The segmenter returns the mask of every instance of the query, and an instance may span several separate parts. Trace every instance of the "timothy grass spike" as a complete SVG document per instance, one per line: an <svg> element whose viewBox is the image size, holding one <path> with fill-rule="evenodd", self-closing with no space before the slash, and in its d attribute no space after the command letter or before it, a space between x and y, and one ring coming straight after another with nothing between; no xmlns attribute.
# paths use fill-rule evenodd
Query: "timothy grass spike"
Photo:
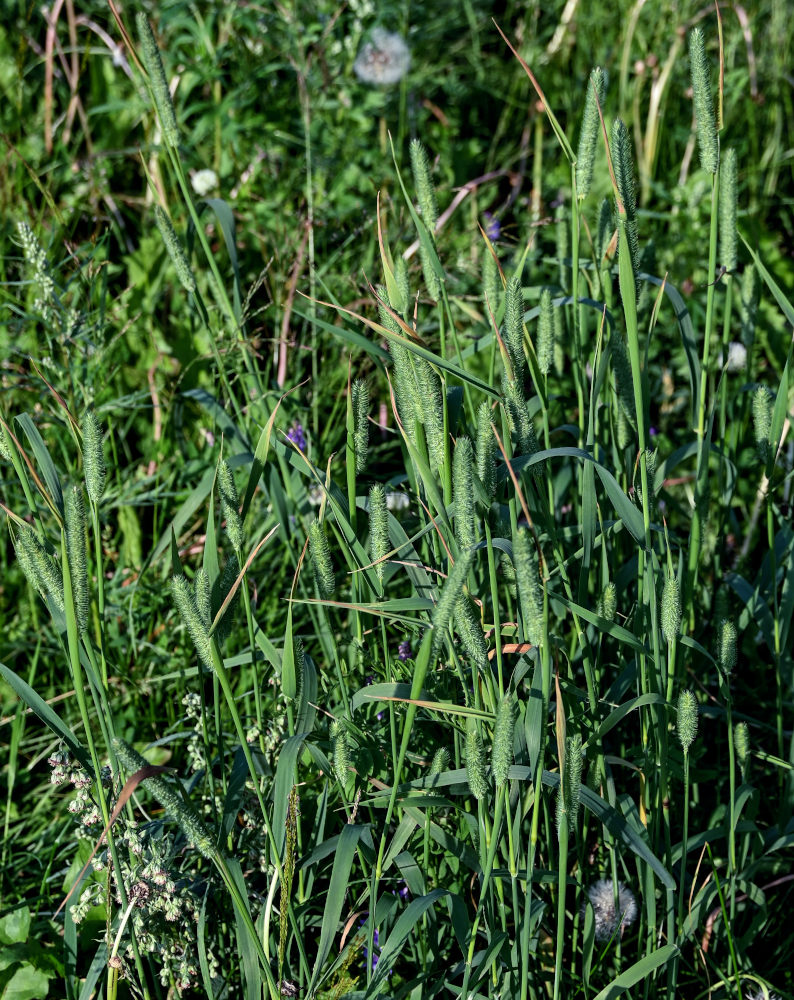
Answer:
<svg viewBox="0 0 794 1000"><path fill-rule="evenodd" d="M690 65L700 159L703 169L712 174L716 174L719 167L719 141L710 80L710 69L706 54L704 37L700 28L695 28L690 32L689 39Z"/></svg>
<svg viewBox="0 0 794 1000"><path fill-rule="evenodd" d="M318 589L323 597L331 596L335 588L335 580L328 542L324 529L319 520L315 519L310 526L309 537L310 550Z"/></svg>
<svg viewBox="0 0 794 1000"><path fill-rule="evenodd" d="M470 789L475 798L480 801L488 794L488 782L484 748L474 719L469 718L467 722L465 749L465 765Z"/></svg>
<svg viewBox="0 0 794 1000"><path fill-rule="evenodd" d="M178 147L179 136L175 112L160 52L149 22L144 12L140 11L136 14L136 18L144 65L148 75L156 108L159 115L164 142L171 147Z"/></svg>
<svg viewBox="0 0 794 1000"><path fill-rule="evenodd" d="M185 836L202 855L209 860L214 860L219 856L211 833L205 826L194 809L175 789L171 784L157 774L145 778L146 786L180 828ZM149 761L122 738L113 738L112 744L115 755L131 775L151 766Z"/></svg>
<svg viewBox="0 0 794 1000"><path fill-rule="evenodd" d="M551 292L548 288L544 288L541 292L539 304L540 308L537 333L537 356L539 369L544 376L548 375L552 368L554 357L554 323L553 306Z"/></svg>
<svg viewBox="0 0 794 1000"><path fill-rule="evenodd" d="M195 293L197 288L195 278L192 272L186 253L169 217L160 206L155 205L155 220L164 242L168 254L173 264L180 282L185 290L190 294Z"/></svg>
<svg viewBox="0 0 794 1000"><path fill-rule="evenodd" d="M175 575L172 579L172 592L175 604L182 620L193 642L200 659L207 668L212 669L211 640L209 634L209 630L204 621L200 612L192 589L185 575Z"/></svg>
<svg viewBox="0 0 794 1000"><path fill-rule="evenodd" d="M513 536L513 558L521 604L523 625L526 639L534 646L541 646L543 639L543 588L539 576L538 558L531 535L525 528L519 528Z"/></svg>
<svg viewBox="0 0 794 1000"><path fill-rule="evenodd" d="M363 380L355 380L351 388L354 425L355 472L360 475L366 470L369 438L369 422L368 418L369 406L369 389L367 383Z"/></svg>
<svg viewBox="0 0 794 1000"><path fill-rule="evenodd" d="M474 497L474 456L471 441L467 436L460 436L456 442L453 459L453 492L455 537L460 548L465 550L470 548L477 543Z"/></svg>
<svg viewBox="0 0 794 1000"><path fill-rule="evenodd" d="M496 493L496 442L491 424L492 418L491 408L487 402L483 401L478 408L477 417L476 459L478 476L488 498L492 500Z"/></svg>
<svg viewBox="0 0 794 1000"><path fill-rule="evenodd" d="M662 630L668 644L678 637L682 616L680 589L677 577L673 574L668 574L664 584L661 601L661 620Z"/></svg>
<svg viewBox="0 0 794 1000"><path fill-rule="evenodd" d="M104 493L106 477L106 468L102 445L102 430L95 412L91 407L84 411L81 424L84 479L89 498L95 506L99 503Z"/></svg>
<svg viewBox="0 0 794 1000"><path fill-rule="evenodd" d="M679 740L683 751L686 755L697 734L698 718L698 707L696 697L691 690L685 689L679 694L677 710L678 716L677 729Z"/></svg>
<svg viewBox="0 0 794 1000"><path fill-rule="evenodd" d="M64 594L63 581L60 569L54 558L49 554L32 528L20 527L15 540L15 548L18 560L30 584L44 599L48 594L60 611L64 611Z"/></svg>
<svg viewBox="0 0 794 1000"><path fill-rule="evenodd" d="M243 530L239 507L239 496L231 469L228 463L224 458L218 466L218 479L219 491L222 514L226 523L226 533L232 545L236 551L241 551L243 543Z"/></svg>
<svg viewBox="0 0 794 1000"><path fill-rule="evenodd" d="M379 582L383 581L384 567L382 560L389 550L388 513L385 489L382 484L374 484L370 491L369 505L370 549L372 560L376 563L375 568Z"/></svg>
<svg viewBox="0 0 794 1000"><path fill-rule="evenodd" d="M87 568L86 537L86 520L85 505L81 486L77 485L67 492L65 516L66 547L76 619L80 633L85 634L88 628L89 610L89 594Z"/></svg>
<svg viewBox="0 0 794 1000"><path fill-rule="evenodd" d="M503 336L513 369L513 377L519 384L523 384L525 375L526 365L523 338L523 301L521 279L520 274L515 274L508 280L506 291L505 319L503 329Z"/></svg>
<svg viewBox="0 0 794 1000"><path fill-rule="evenodd" d="M576 162L576 184L578 197L581 201L588 195L590 190L598 141L598 133L600 120L598 110L599 103L603 107L605 92L605 82L603 70L596 66L591 72L588 82Z"/></svg>
<svg viewBox="0 0 794 1000"><path fill-rule="evenodd" d="M492 771L497 788L503 785L507 782L509 769L513 762L513 740L515 719L513 698L508 692L500 700L496 714L492 752Z"/></svg>
<svg viewBox="0 0 794 1000"><path fill-rule="evenodd" d="M721 165L720 176L719 217L719 232L720 262L731 275L738 269L738 243L737 222L738 200L738 180L736 150L730 147L726 152Z"/></svg>

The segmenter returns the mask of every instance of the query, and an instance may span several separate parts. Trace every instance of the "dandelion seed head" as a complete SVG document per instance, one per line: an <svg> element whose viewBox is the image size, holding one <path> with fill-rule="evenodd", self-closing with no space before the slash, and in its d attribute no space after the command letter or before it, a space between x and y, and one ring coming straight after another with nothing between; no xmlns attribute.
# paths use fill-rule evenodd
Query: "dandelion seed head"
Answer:
<svg viewBox="0 0 794 1000"><path fill-rule="evenodd" d="M587 896L594 910L595 928L595 940L600 943L611 939L619 929L620 936L636 919L638 910L636 900L630 889L622 883L618 883L618 899L619 913L616 912L613 885L611 879L601 879L592 884L587 890Z"/></svg>
<svg viewBox="0 0 794 1000"><path fill-rule="evenodd" d="M215 171L209 168L205 168L194 172L191 176L191 185L195 193L200 197L205 197L218 186L218 177Z"/></svg>
<svg viewBox="0 0 794 1000"><path fill-rule="evenodd" d="M363 45L354 63L354 72L365 83L390 85L398 82L409 69L411 58L409 48L400 34L388 32L381 28L374 28L371 33L370 40Z"/></svg>

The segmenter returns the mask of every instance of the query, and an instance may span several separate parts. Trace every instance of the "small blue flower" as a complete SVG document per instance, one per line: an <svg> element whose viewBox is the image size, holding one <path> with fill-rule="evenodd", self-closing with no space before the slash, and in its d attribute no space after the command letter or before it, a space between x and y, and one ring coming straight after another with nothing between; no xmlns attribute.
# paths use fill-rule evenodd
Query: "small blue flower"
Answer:
<svg viewBox="0 0 794 1000"><path fill-rule="evenodd" d="M402 640L398 647L398 659L403 662L410 658L411 654L411 648L409 640Z"/></svg>
<svg viewBox="0 0 794 1000"><path fill-rule="evenodd" d="M297 421L295 421L290 429L287 433L286 437L302 451L305 451L307 446L304 430L301 423Z"/></svg>
<svg viewBox="0 0 794 1000"><path fill-rule="evenodd" d="M501 225L499 220L489 211L484 212L484 217L486 224L485 228L486 234L491 241L499 240L501 233Z"/></svg>

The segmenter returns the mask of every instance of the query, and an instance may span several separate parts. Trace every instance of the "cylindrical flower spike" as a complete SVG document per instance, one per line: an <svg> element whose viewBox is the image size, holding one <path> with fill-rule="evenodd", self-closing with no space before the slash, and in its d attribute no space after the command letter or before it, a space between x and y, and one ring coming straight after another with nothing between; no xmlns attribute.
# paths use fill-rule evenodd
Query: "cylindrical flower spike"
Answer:
<svg viewBox="0 0 794 1000"><path fill-rule="evenodd" d="M490 406L487 402L483 401L478 408L476 452L477 474L489 500L494 498L496 491L496 469L495 458L497 445L491 424L493 418Z"/></svg>
<svg viewBox="0 0 794 1000"><path fill-rule="evenodd" d="M172 590L174 601L180 616L193 642L200 659L207 668L212 669L211 640L209 634L209 629L205 623L197 605L194 593L187 579L183 574L172 577Z"/></svg>
<svg viewBox="0 0 794 1000"><path fill-rule="evenodd" d="M195 293L197 286L186 253L169 217L160 206L155 205L155 220L164 242L166 249L175 269L180 282L185 290L190 294Z"/></svg>
<svg viewBox="0 0 794 1000"><path fill-rule="evenodd" d="M456 442L453 459L453 493L455 538L460 548L464 550L471 548L477 541L475 514L473 473L474 469L474 456L471 441L467 436L460 436Z"/></svg>
<svg viewBox="0 0 794 1000"><path fill-rule="evenodd" d="M354 424L355 474L361 474L366 470L369 439L369 422L368 418L369 406L369 389L367 383L363 380L355 380L352 386L352 403Z"/></svg>
<svg viewBox="0 0 794 1000"><path fill-rule="evenodd" d="M175 112L160 52L146 14L139 10L136 16L143 61L148 75L156 107L161 123L163 138L168 146L177 147L179 139Z"/></svg>
<svg viewBox="0 0 794 1000"><path fill-rule="evenodd" d="M65 513L66 546L76 619L80 633L85 634L88 628L89 602L86 544L85 534L86 528L85 506L81 486L75 485L67 494Z"/></svg>
<svg viewBox="0 0 794 1000"><path fill-rule="evenodd" d="M719 165L719 141L711 87L709 65L705 50L704 35L698 27L690 31L689 40L690 63L698 142L701 164L704 170L712 174L717 172Z"/></svg>
<svg viewBox="0 0 794 1000"><path fill-rule="evenodd" d="M661 601L661 620L662 630L668 644L678 637L682 615L679 584L677 577L673 574L669 574L665 581Z"/></svg>
<svg viewBox="0 0 794 1000"><path fill-rule="evenodd" d="M469 718L467 723L465 763L468 780L471 792L478 801L486 796L488 789L488 783L484 749L474 719Z"/></svg>
<svg viewBox="0 0 794 1000"><path fill-rule="evenodd" d="M583 199L588 195L591 185L598 140L599 119L598 106L603 105L605 93L605 83L603 71L600 67L595 67L591 72L588 83L576 162L576 186L579 199Z"/></svg>
<svg viewBox="0 0 794 1000"><path fill-rule="evenodd" d="M328 597L335 590L335 581L329 547L323 526L316 518L310 526L309 539L310 550L318 589L323 597Z"/></svg>
<svg viewBox="0 0 794 1000"><path fill-rule="evenodd" d="M492 754L492 771L497 788L503 785L507 782L509 769L513 762L513 741L515 718L513 697L508 693L502 697L497 708L494 731Z"/></svg>
<svg viewBox="0 0 794 1000"><path fill-rule="evenodd" d="M232 545L237 552L241 550L243 542L243 530L239 507L239 497L231 468L224 459L218 467L218 484L222 514L226 523L226 533Z"/></svg>
<svg viewBox="0 0 794 1000"><path fill-rule="evenodd" d="M685 689L680 692L678 700L678 716L677 729L679 740L683 751L686 755L696 736L698 723L698 707L696 698L693 692Z"/></svg>
<svg viewBox="0 0 794 1000"><path fill-rule="evenodd" d="M737 162L735 149L731 148L727 150L721 164L719 206L719 231L720 263L730 273L734 273L738 266L738 237L737 226L738 192Z"/></svg>
<svg viewBox="0 0 794 1000"><path fill-rule="evenodd" d="M379 581L382 582L384 570L383 559L389 550L388 511L385 490L381 484L374 484L370 491L369 503L370 549L371 555Z"/></svg>
<svg viewBox="0 0 794 1000"><path fill-rule="evenodd" d="M186 837L203 856L210 860L216 859L218 853L211 832L206 828L195 810L176 790L171 783L158 775L153 775L146 778L146 786L166 811L178 825ZM151 766L148 761L123 739L115 738L112 741L113 751L128 773L132 774Z"/></svg>
<svg viewBox="0 0 794 1000"><path fill-rule="evenodd" d="M102 430L94 410L90 408L84 412L81 424L82 438L84 479L88 496L93 504L98 504L104 492L106 473L106 469L102 446Z"/></svg>

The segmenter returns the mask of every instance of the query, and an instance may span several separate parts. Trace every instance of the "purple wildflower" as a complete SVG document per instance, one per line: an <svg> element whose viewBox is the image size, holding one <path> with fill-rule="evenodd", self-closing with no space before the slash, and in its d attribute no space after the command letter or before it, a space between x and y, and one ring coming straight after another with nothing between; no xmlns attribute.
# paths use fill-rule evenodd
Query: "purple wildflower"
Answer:
<svg viewBox="0 0 794 1000"><path fill-rule="evenodd" d="M299 421L295 421L286 436L296 447L302 451L305 451L307 446L304 430L301 423Z"/></svg>
<svg viewBox="0 0 794 1000"><path fill-rule="evenodd" d="M404 663L411 655L411 648L409 640L402 640L398 647L398 659Z"/></svg>
<svg viewBox="0 0 794 1000"><path fill-rule="evenodd" d="M485 229L487 237L492 241L499 240L501 233L501 223L491 212L487 211L484 214L484 219L486 223Z"/></svg>

